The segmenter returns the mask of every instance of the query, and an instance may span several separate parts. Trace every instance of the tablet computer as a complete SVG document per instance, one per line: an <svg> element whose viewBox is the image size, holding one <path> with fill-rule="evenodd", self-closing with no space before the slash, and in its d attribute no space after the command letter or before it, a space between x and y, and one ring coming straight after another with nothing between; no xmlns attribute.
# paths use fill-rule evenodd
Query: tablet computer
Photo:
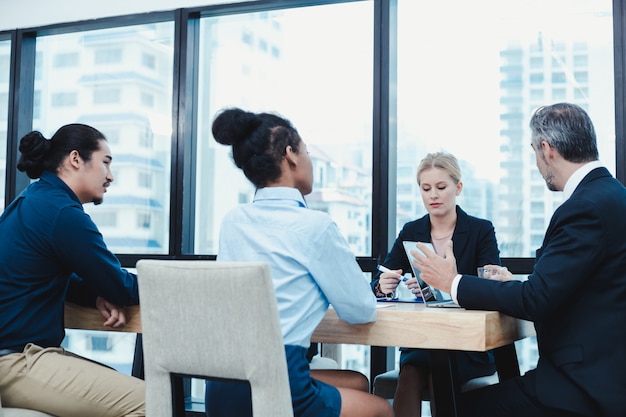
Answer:
<svg viewBox="0 0 626 417"><path fill-rule="evenodd" d="M403 241L403 245L413 273L416 278L419 285L419 290L421 294L423 301L427 307L461 308L458 304L453 301L450 296L432 287L421 279L419 270L414 265L414 258L411 252L412 249L421 253L421 250L416 245L417 242L413 241ZM434 248L431 243L421 242L431 250L434 251Z"/></svg>

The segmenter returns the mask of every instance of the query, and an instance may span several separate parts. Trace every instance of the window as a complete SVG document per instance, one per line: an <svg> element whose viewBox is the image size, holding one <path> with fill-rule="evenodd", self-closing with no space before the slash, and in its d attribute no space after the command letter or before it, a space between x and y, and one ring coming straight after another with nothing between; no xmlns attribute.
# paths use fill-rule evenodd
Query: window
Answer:
<svg viewBox="0 0 626 417"><path fill-rule="evenodd" d="M152 186L152 176L150 172L139 172L138 175L138 186L142 188L146 188L150 189Z"/></svg>
<svg viewBox="0 0 626 417"><path fill-rule="evenodd" d="M494 2L485 0L471 1L425 2L398 0L397 105L397 166L398 182L405 167L415 167L427 152L446 151L453 153L461 162L464 186L459 203L469 214L490 219L494 224L502 257L534 257L535 250L541 246L552 208L561 197L548 191L536 168L534 154L530 149L529 119L535 108L548 103L550 91L560 101L574 95L581 106L588 109L596 129L601 160L611 170L615 170L613 71L612 2L608 0L571 2L567 0L521 2L512 0ZM403 201L410 197L397 194L396 219L416 219L424 213L421 201L409 214ZM534 367L537 358L536 347L525 343L520 354L521 368ZM531 203L529 196L535 185L543 186ZM489 15L480 14L477 10L491 10ZM405 222L397 221L398 232ZM583 91L578 83L585 83Z"/></svg>
<svg viewBox="0 0 626 417"><path fill-rule="evenodd" d="M536 250L536 249L540 248L543 242L544 235L542 234L531 234L530 239L531 243L530 246Z"/></svg>
<svg viewBox="0 0 626 417"><path fill-rule="evenodd" d="M280 59L281 58L280 53L280 48L275 46L272 46L271 49L271 53L272 57L276 59Z"/></svg>
<svg viewBox="0 0 626 417"><path fill-rule="evenodd" d="M239 193L238 198L238 204L245 204L250 202L251 200L251 196L248 194L250 193Z"/></svg>
<svg viewBox="0 0 626 417"><path fill-rule="evenodd" d="M142 56L142 65L147 68L150 69L156 69L156 55L148 53L143 53Z"/></svg>
<svg viewBox="0 0 626 417"><path fill-rule="evenodd" d="M151 225L151 217L150 213L137 213L137 227L141 229L150 229Z"/></svg>
<svg viewBox="0 0 626 417"><path fill-rule="evenodd" d="M141 147L148 148L152 148L153 144L153 135L151 129L147 129L142 131L141 130L138 134L139 138L139 144Z"/></svg>
<svg viewBox="0 0 626 417"><path fill-rule="evenodd" d="M543 68L543 58L541 57L531 57L530 60L530 68L534 69Z"/></svg>
<svg viewBox="0 0 626 417"><path fill-rule="evenodd" d="M0 40L0 180L0 190L3 196L5 191L6 165L7 138L8 120L8 88L10 73L10 52L11 42L7 40ZM4 208L5 198L0 201L0 213Z"/></svg>
<svg viewBox="0 0 626 417"><path fill-rule="evenodd" d="M101 48L103 49L97 49L94 53L94 63L97 64L104 65L118 63L122 63L122 49L118 48L105 48L107 49Z"/></svg>
<svg viewBox="0 0 626 417"><path fill-rule="evenodd" d="M242 41L243 43L251 46L253 42L254 36L252 33L246 30L242 32Z"/></svg>
<svg viewBox="0 0 626 417"><path fill-rule="evenodd" d="M118 88L113 89L109 88L99 88L94 90L93 95L93 105L113 104L118 104L121 100L121 90L117 89Z"/></svg>
<svg viewBox="0 0 626 417"><path fill-rule="evenodd" d="M552 91L552 101L556 102L559 101L565 101L567 97L567 93L566 89L562 88L554 88Z"/></svg>
<svg viewBox="0 0 626 417"><path fill-rule="evenodd" d="M589 82L588 71L577 71L574 73L574 77L577 83L587 84Z"/></svg>
<svg viewBox="0 0 626 417"><path fill-rule="evenodd" d="M531 229L538 230L536 229L542 230L545 228L544 221L544 219L542 218L532 218L531 221Z"/></svg>
<svg viewBox="0 0 626 417"><path fill-rule="evenodd" d="M115 129L109 129L106 135L107 140L110 146L112 146L116 145L120 143L120 134L119 130Z"/></svg>
<svg viewBox="0 0 626 417"><path fill-rule="evenodd" d="M574 91L574 97L577 102L582 100L583 101L589 100L588 99L588 88L586 87L579 87L581 88L576 88Z"/></svg>
<svg viewBox="0 0 626 417"><path fill-rule="evenodd" d="M560 195L549 192L535 165L535 157L530 147L528 122L534 109L552 99L562 101L574 97L581 106L588 109L596 128L601 160L614 172L614 116L612 34L612 3L607 0L572 3L566 0L553 1L547 6L545 2L522 2L511 0L498 3L503 7L493 8L493 3L485 0L469 3L463 0L456 0L442 4L398 0L397 132L397 177L399 182L408 166L415 168L425 153L443 150L455 154L462 164L464 186L459 203L479 217L489 206L503 257L526 257L536 246L529 229L531 212L551 215L552 203L544 205L543 201L560 201ZM451 94L463 90L463 95L454 94L454 107L465 110L452 114L442 110L450 107ZM503 87L498 80L512 78L521 80L514 88ZM482 7L491 9L495 16L484 16L475 12ZM468 132L480 132L480 139L468 140ZM459 71L459 64L479 61L481 65L466 65ZM451 27L464 36L448 36ZM484 195L483 199L467 199L469 195ZM416 218L421 214L417 208L409 217ZM545 88L536 88L539 82L545 83ZM508 209L503 209L502 201L508 202ZM419 65L424 62L437 63L437 65ZM544 68L544 62L551 62L550 68ZM532 189L534 203L528 198ZM399 193L396 201L404 201ZM499 152L502 145L507 152ZM540 14L546 19L535 19Z"/></svg>
<svg viewBox="0 0 626 417"><path fill-rule="evenodd" d="M400 167L397 167L397 172L398 178L410 178L415 180L416 182L416 176L417 166L415 167L404 166Z"/></svg>
<svg viewBox="0 0 626 417"><path fill-rule="evenodd" d="M575 55L574 58L574 67L587 67L588 65L588 56L586 55Z"/></svg>
<svg viewBox="0 0 626 417"><path fill-rule="evenodd" d="M154 107L155 103L155 96L151 93L147 92L144 92L140 93L140 102L142 106L151 108Z"/></svg>
<svg viewBox="0 0 626 417"><path fill-rule="evenodd" d="M33 119L37 119L41 118L41 91L36 90L34 93L33 100Z"/></svg>
<svg viewBox="0 0 626 417"><path fill-rule="evenodd" d="M77 99L77 94L74 92L64 92L60 93L53 93L51 97L51 107L67 107L76 106L78 102Z"/></svg>
<svg viewBox="0 0 626 417"><path fill-rule="evenodd" d="M8 114L8 102L9 98L8 93L4 92L0 92L0 114L5 115L2 119L6 119L6 115Z"/></svg>
<svg viewBox="0 0 626 417"><path fill-rule="evenodd" d="M167 253L169 245L170 170L173 67L174 22L164 22L151 24L38 36L36 40L35 103L33 127L49 137L62 125L74 122L85 123L98 129L107 137L112 151L115 180L109 188L102 205L85 204L85 209L100 228L108 247L116 253ZM162 67L149 72L144 69L157 61L164 63ZM77 62L82 64L67 71L67 62ZM140 94L144 105L138 106L138 99L122 99L136 97ZM138 218L136 213L147 213ZM146 186L137 187L137 181Z"/></svg>
<svg viewBox="0 0 626 417"><path fill-rule="evenodd" d="M91 213L91 217L94 222L99 225L100 228L113 227L117 226L117 215L115 212L107 211L103 210L95 213Z"/></svg>
<svg viewBox="0 0 626 417"><path fill-rule="evenodd" d="M530 89L530 99L535 101L539 100L543 100L544 96L544 91L543 89L539 89L533 88L535 89Z"/></svg>
<svg viewBox="0 0 626 417"><path fill-rule="evenodd" d="M111 340L112 339L105 335L103 336L90 336L91 348L94 351L99 351L106 352L111 350Z"/></svg>
<svg viewBox="0 0 626 417"><path fill-rule="evenodd" d="M417 187L417 183L416 183L414 188L413 185L414 184L399 184L397 187L397 193L400 194L406 195L407 194L412 194L415 187L416 188Z"/></svg>
<svg viewBox="0 0 626 417"><path fill-rule="evenodd" d="M65 53L59 53L54 56L53 61L54 59L53 66L56 68L62 68L77 67L79 64L79 53L75 52L69 52Z"/></svg>
<svg viewBox="0 0 626 417"><path fill-rule="evenodd" d="M315 188L307 198L309 207L330 213L348 240L347 231L360 230L350 236L351 247L357 255L370 256L371 222L358 219L371 219L372 129L372 32L373 2L349 3L203 18L200 25L200 52L198 102L199 123L198 132L204 133L196 139L196 171L194 253L207 254L217 253L219 226L226 211L243 201L251 201L255 189L233 163L229 155L230 149L214 141L210 134L210 124L217 111L229 106L237 106L252 111L275 111L292 121L308 146L316 172L326 172L325 177L315 178ZM349 15L351 30L345 31L345 22ZM243 67L248 68L244 73L232 70ZM351 211L359 216L351 218L346 215ZM277 51L268 53L268 44ZM319 30L320 21L324 26L324 31ZM337 197L349 204L340 203Z"/></svg>
<svg viewBox="0 0 626 417"><path fill-rule="evenodd" d="M581 41L574 41L573 44L573 49L575 52L582 51L587 52L588 50L588 46L587 42ZM605 8L604 4L602 8Z"/></svg>
<svg viewBox="0 0 626 417"><path fill-rule="evenodd" d="M530 190L530 195L533 196L543 196L544 194L545 189L545 185L531 185Z"/></svg>
<svg viewBox="0 0 626 417"><path fill-rule="evenodd" d="M565 63L566 57L564 56L553 56L552 59L552 67L557 70L562 68L565 67Z"/></svg>
<svg viewBox="0 0 626 417"><path fill-rule="evenodd" d="M531 202L530 211L532 213L543 213L544 209L544 202L542 201L538 201L540 202Z"/></svg>
<svg viewBox="0 0 626 417"><path fill-rule="evenodd" d="M8 75L10 68L10 41L0 41L0 74ZM2 83L8 83L8 78L4 79L3 77Z"/></svg>
<svg viewBox="0 0 626 417"><path fill-rule="evenodd" d="M556 52L561 52L566 50L567 46L566 42L558 40L553 40L552 43L552 50ZM564 61L566 57L562 56L561 55L560 61Z"/></svg>

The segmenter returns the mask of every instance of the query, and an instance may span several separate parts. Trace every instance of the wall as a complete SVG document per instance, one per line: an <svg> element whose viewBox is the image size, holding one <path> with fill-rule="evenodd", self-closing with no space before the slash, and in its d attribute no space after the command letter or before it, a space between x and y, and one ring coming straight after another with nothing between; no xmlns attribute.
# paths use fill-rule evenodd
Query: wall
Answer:
<svg viewBox="0 0 626 417"><path fill-rule="evenodd" d="M149 12L154 11L173 10L178 8L211 5L229 2L221 0L107 0L103 1L85 0L0 0L0 31L42 26L57 23L80 21L98 18Z"/></svg>

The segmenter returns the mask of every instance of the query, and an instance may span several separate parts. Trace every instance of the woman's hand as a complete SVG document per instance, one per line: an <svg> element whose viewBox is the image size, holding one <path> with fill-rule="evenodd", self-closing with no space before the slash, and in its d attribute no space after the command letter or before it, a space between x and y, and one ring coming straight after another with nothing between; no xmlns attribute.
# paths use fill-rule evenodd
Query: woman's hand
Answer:
<svg viewBox="0 0 626 417"><path fill-rule="evenodd" d="M419 290L419 285L416 278L412 275L405 283L405 285L412 291L410 292L416 296L416 297L421 298L421 294Z"/></svg>
<svg viewBox="0 0 626 417"><path fill-rule="evenodd" d="M396 289L401 279L403 278L402 269L392 270L392 272L383 272L379 277L379 286L381 293L386 294L393 293Z"/></svg>

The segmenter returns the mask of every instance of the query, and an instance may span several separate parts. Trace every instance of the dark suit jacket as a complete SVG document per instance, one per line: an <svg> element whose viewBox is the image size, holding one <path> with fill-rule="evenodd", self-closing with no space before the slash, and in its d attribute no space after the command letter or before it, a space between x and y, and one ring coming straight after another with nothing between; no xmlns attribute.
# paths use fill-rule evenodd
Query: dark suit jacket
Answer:
<svg viewBox="0 0 626 417"><path fill-rule="evenodd" d="M489 264L500 264L499 252L496 240L494 228L490 221L470 216L457 206L457 223L452 238L454 255L456 259L458 273L477 275L477 267ZM406 240L411 241L431 242L431 228L429 215L405 224L399 234L391 249L382 264L391 269L402 269L404 273L411 273L410 264L405 252L402 242ZM378 281L379 272L372 284L373 289Z"/></svg>
<svg viewBox="0 0 626 417"><path fill-rule="evenodd" d="M626 417L626 189L604 168L597 168L590 172L577 187L572 196L556 210L550 222L541 248L537 251L534 269L526 281L501 282L465 276L460 280L457 295L460 304L466 308L497 310L509 315L534 322L540 356L536 370L526 378L535 378L536 398L546 406L568 410L591 416Z"/></svg>
<svg viewBox="0 0 626 417"><path fill-rule="evenodd" d="M490 221L470 216L457 206L457 221L452 238L454 255L457 261L458 273L477 274L477 267L487 264L500 264L499 253L493 225ZM402 243L405 240L414 241L431 242L431 228L429 215L405 224L382 265L392 269L402 269L404 273L411 272L411 268ZM459 378L464 382L475 377L489 375L496 371L492 355L482 352L460 352L456 355L459 366ZM378 280L379 272L372 284L373 289Z"/></svg>

